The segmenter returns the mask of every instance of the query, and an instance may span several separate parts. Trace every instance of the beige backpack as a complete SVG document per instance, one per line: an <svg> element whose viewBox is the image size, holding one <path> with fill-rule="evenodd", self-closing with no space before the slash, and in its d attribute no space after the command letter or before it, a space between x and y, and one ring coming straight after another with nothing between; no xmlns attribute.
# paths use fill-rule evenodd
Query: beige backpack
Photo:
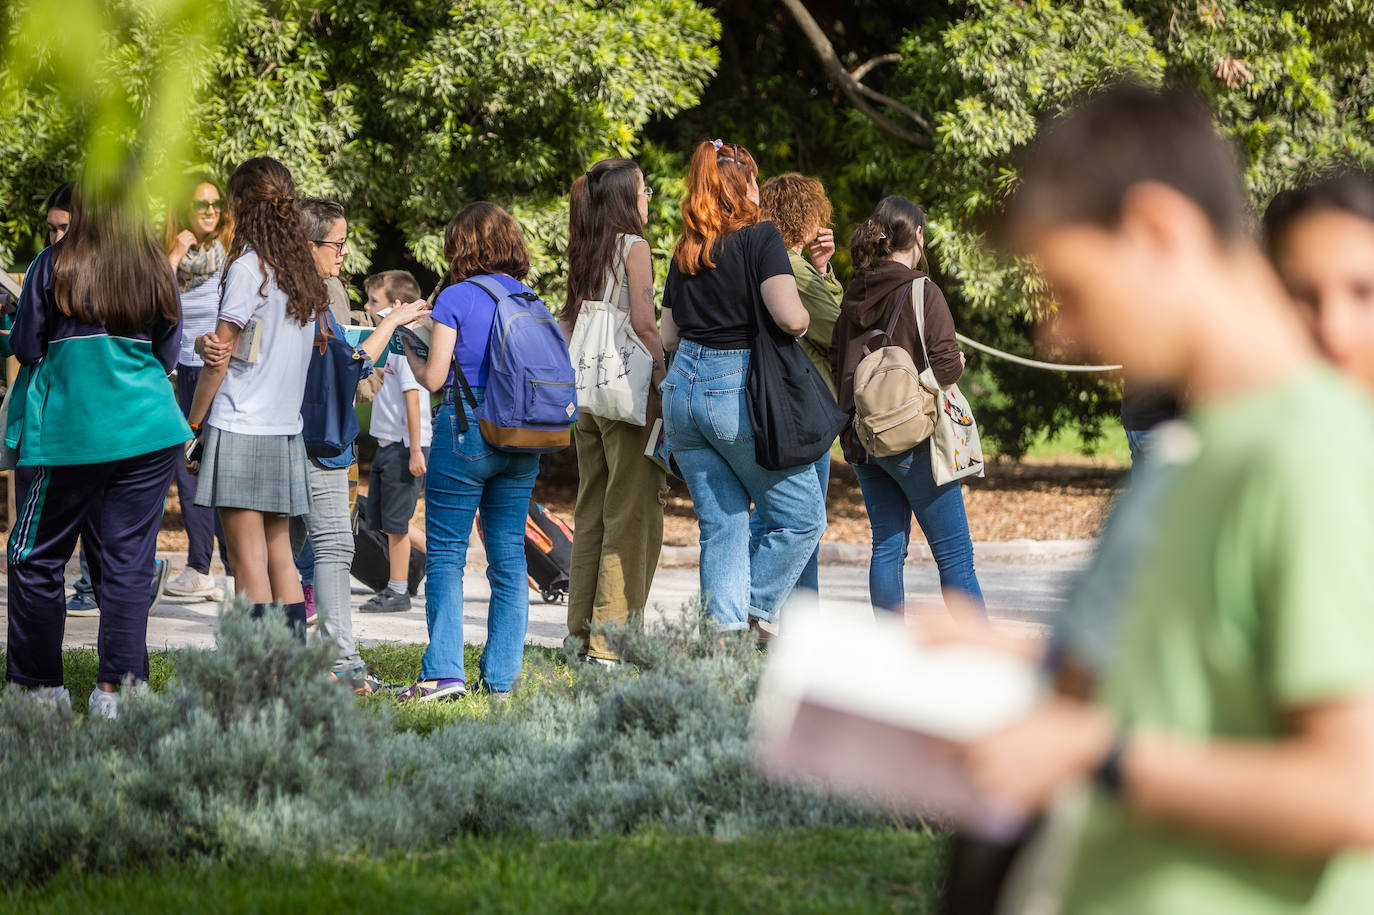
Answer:
<svg viewBox="0 0 1374 915"><path fill-rule="evenodd" d="M854 395L855 411L853 426L867 453L877 457L893 456L906 452L932 435L936 416L935 396L921 383L920 374L909 351L892 343L891 337L904 306L900 303L894 310L885 330L875 329L861 337L865 355L856 368L854 376ZM920 277L912 284L913 307L923 308L925 277Z"/></svg>

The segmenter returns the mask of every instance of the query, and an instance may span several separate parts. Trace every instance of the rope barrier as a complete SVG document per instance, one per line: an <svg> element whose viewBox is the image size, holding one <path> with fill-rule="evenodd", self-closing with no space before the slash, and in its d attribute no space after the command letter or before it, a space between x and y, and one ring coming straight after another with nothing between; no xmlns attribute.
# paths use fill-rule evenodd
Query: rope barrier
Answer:
<svg viewBox="0 0 1374 915"><path fill-rule="evenodd" d="M1121 370L1122 365L1073 365L1052 363L1029 359L1002 351L973 340L961 334L956 333L956 338L962 343L988 354L1014 363L1033 368L1055 371L1074 372L1108 372Z"/></svg>

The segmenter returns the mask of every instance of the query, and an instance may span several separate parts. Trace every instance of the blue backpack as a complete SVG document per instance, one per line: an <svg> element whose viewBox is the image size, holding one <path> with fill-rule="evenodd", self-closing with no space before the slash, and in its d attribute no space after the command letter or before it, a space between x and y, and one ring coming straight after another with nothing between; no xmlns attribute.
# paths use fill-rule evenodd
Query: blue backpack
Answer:
<svg viewBox="0 0 1374 915"><path fill-rule="evenodd" d="M520 453L542 453L558 451L571 445L571 429L577 418L575 374L564 337L556 321L536 294L527 290L511 293L484 277L465 280L490 295L496 306L487 348L488 375L483 404L478 405L460 365L454 360L455 377L478 421L483 438L497 450ZM460 413L460 431L467 431L466 422Z"/></svg>

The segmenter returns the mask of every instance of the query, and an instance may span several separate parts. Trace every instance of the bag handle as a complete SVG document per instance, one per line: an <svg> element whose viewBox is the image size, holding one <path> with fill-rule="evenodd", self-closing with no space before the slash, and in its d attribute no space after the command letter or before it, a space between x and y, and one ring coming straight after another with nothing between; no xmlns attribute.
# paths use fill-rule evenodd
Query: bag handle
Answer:
<svg viewBox="0 0 1374 915"><path fill-rule="evenodd" d="M630 236L623 233L617 236L617 248L612 261L612 268L608 273L607 284L600 300L614 305L611 297L616 289L623 284L627 271L628 250L638 236Z"/></svg>
<svg viewBox="0 0 1374 915"><path fill-rule="evenodd" d="M922 276L913 281L912 292L912 302L915 313L918 338L927 370L931 369L924 333L925 324L924 307L924 292L926 277Z"/></svg>

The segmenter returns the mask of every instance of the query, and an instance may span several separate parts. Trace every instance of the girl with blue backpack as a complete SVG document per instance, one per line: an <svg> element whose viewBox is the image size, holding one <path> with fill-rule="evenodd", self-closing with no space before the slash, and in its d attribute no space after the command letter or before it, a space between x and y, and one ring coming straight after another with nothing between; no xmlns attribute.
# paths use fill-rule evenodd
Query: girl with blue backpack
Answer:
<svg viewBox="0 0 1374 915"><path fill-rule="evenodd" d="M540 453L568 446L576 417L575 380L564 337L536 294L521 282L531 267L521 231L509 213L491 202L476 202L459 213L445 230L445 252L450 265L446 286L436 298L426 359L405 342L415 378L428 390L443 392L435 420L426 481L426 612L429 640L418 682L400 695L402 702L458 698L467 692L463 647L463 572L475 517L480 508L491 594L487 638L480 662L481 686L498 695L508 694L521 670L529 607L524 531Z"/></svg>

